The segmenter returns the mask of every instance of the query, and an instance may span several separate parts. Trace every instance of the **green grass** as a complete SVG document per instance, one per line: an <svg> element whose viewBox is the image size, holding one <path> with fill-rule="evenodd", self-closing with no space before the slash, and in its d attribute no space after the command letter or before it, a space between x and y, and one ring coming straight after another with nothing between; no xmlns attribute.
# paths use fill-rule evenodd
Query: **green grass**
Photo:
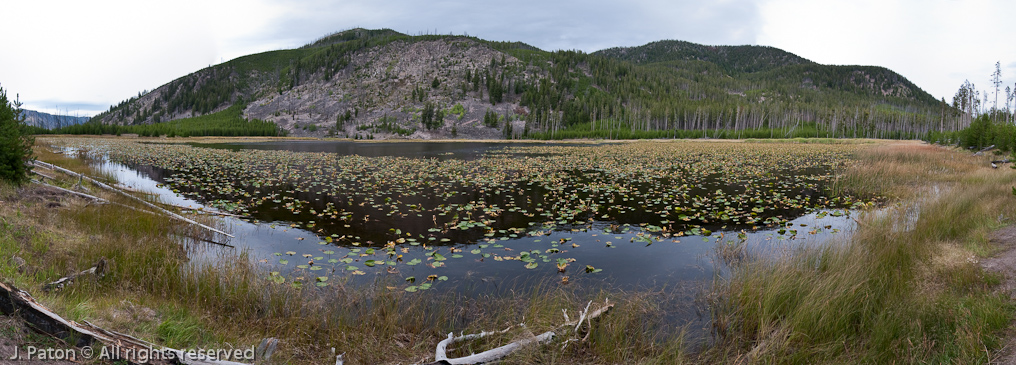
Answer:
<svg viewBox="0 0 1016 365"><path fill-rule="evenodd" d="M734 269L730 280L718 282L718 299L714 303L714 319L723 341L709 351L719 359L743 358L766 363L897 363L986 363L1001 344L1000 337L1012 321L1016 308L1008 297L993 290L999 279L985 273L968 257L993 253L978 237L999 226L998 212L1012 212L1016 205L1006 188L1015 182L1016 174L975 167L980 161L960 161L955 152L925 147L881 147L861 154L860 161L838 182L842 189L861 191L910 190L906 195L919 211L911 227L904 223L915 217L906 205L863 215L851 240L812 249L803 249L788 258L750 260ZM928 186L951 186L936 193ZM921 171L943 171L943 167L953 172L933 174ZM984 179L968 179L971 174Z"/></svg>

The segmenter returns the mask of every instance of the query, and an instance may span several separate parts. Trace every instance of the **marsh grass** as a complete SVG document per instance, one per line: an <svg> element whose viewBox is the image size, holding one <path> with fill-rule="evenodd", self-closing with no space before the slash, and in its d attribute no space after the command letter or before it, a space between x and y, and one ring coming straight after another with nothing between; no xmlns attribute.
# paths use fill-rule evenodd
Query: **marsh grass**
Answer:
<svg viewBox="0 0 1016 365"><path fill-rule="evenodd" d="M1014 307L1008 298L992 289L1000 279L984 274L974 258L995 252L982 237L1009 219L1015 205L1010 190L1016 176L1012 171L992 170L977 157L928 145L894 144L861 151L858 162L846 170L838 182L838 189L875 194L882 192L917 200L917 212L902 205L862 215L851 239L817 248L805 248L788 257L751 259L733 267L730 278L716 283L718 294L713 304L715 327L720 343L708 352L712 359L732 362L803 363L825 362L844 363L917 363L930 362L985 363L999 346L999 336L1013 318Z"/></svg>
<svg viewBox="0 0 1016 365"><path fill-rule="evenodd" d="M619 290L590 293L575 286L541 285L520 292L509 288L498 294L464 297L454 293L408 294L383 274L372 285L354 287L338 281L326 289L296 289L288 283L275 284L245 251L220 251L210 260L188 260L188 247L202 243L184 238L204 234L183 223L120 206L91 204L70 196L48 196L41 199L26 199L38 185L20 189L0 185L0 259L0 272L5 280L29 291L57 312L72 319L88 321L156 343L179 348L243 347L255 345L263 338L274 337L284 340L273 358L277 363L320 363L332 361L331 348L344 352L349 363L416 363L432 358L435 345L450 332L478 332L514 328L505 335L453 348L452 356L461 356L499 346L526 335L554 329L563 319L560 309L567 309L574 318L589 299L599 303L608 297L618 306L596 323L588 342L542 346L507 359L509 363L551 362L556 363L673 363L682 357L680 329L670 327L664 319L671 310L672 293L643 291L629 293ZM41 285L93 265L102 257L109 261L104 278L83 277L63 290L44 293ZM40 158L92 174L89 166L67 156L42 152ZM128 199L91 187L90 193L124 205L135 204ZM31 268L19 271L8 257L23 257ZM68 187L77 183L75 178L50 183Z"/></svg>

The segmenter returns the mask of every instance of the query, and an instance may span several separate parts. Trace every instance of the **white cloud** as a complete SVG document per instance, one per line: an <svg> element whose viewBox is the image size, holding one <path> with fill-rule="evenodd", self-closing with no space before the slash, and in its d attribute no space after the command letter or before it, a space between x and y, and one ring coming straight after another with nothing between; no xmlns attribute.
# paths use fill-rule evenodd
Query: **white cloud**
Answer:
<svg viewBox="0 0 1016 365"><path fill-rule="evenodd" d="M1016 48L1003 46L998 38L1007 37L1013 39L1016 33L1004 17L1016 11L1016 3L1000 1L908 0L858 0L847 2L823 1L770 0L762 8L765 21L758 43L781 48L820 63L874 65L887 67L899 73L938 98L945 97L947 102L966 78L983 89L996 62L1016 59ZM1005 79L1016 80L1016 73L1010 73Z"/></svg>
<svg viewBox="0 0 1016 365"><path fill-rule="evenodd" d="M301 46L329 33L354 27L390 28L411 34L422 32L468 34L491 40L524 42L547 50L577 49L589 52L616 46L634 46L662 39L675 39L707 44L761 44L775 46L821 63L879 65L897 71L937 97L949 98L966 78L984 89L995 62L1001 60L1007 85L1016 81L1016 47L1005 46L1007 40L1016 40L1016 30L1006 24L1008 15L1016 13L1016 2L997 0L860 0L849 2L817 0L733 0L707 1L639 0L539 1L392 0L383 2L364 0L191 0L143 2L121 0L81 1L37 0L10 2L4 8L6 30L16 29L13 40L18 50L0 57L0 82L5 89L21 95L28 107L45 110L59 105L110 105L211 64L253 53Z"/></svg>

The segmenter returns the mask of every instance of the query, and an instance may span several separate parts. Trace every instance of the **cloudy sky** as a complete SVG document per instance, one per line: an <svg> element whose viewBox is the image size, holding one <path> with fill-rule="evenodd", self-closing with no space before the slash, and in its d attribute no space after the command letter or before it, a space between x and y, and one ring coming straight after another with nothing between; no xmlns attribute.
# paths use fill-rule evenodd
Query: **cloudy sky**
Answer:
<svg viewBox="0 0 1016 365"><path fill-rule="evenodd" d="M970 79L980 90L993 89L989 81L996 61L1001 61L1004 84L1013 87L1016 80L1016 32L1009 19L1016 14L1016 0L716 0L631 0L627 1L519 0L508 1L462 0L294 0L196 0L148 1L126 0L69 1L47 0L3 0L5 40L0 48L0 85L12 96L18 93L26 108L69 115L91 115L132 96L209 65L256 52L298 47L330 33L355 27L391 28L404 33L466 34L490 40L521 41L547 50L576 49L589 52L616 46L635 46L662 39L675 39L714 45L771 45L823 64L884 66L898 72L938 98L950 99L964 80Z"/></svg>

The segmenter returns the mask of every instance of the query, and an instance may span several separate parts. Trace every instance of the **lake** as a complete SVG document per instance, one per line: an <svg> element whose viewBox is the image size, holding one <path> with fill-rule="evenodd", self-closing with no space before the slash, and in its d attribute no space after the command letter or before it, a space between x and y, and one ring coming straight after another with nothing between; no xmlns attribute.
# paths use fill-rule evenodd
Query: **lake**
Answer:
<svg viewBox="0 0 1016 365"><path fill-rule="evenodd" d="M245 218L221 217L219 224L237 237L214 239L248 251L267 276L281 285L315 286L384 284L387 289L413 292L452 291L468 296L524 290L534 285L571 285L593 290L614 288L681 291L687 305L726 268L716 249L737 246L752 254L781 254L803 246L815 246L852 231L851 208L864 202L851 196L830 196L827 188L835 170L848 161L851 146L696 142L557 143L278 141L251 143L143 143L120 139L81 139L63 138L44 141L67 152L83 151L93 163L124 186L156 194L163 202L196 209L225 211ZM217 251L233 249L197 243L195 259L215 260Z"/></svg>

